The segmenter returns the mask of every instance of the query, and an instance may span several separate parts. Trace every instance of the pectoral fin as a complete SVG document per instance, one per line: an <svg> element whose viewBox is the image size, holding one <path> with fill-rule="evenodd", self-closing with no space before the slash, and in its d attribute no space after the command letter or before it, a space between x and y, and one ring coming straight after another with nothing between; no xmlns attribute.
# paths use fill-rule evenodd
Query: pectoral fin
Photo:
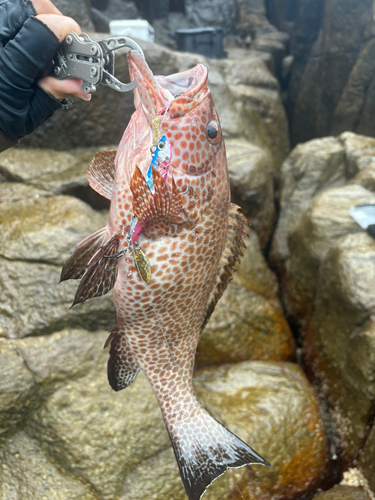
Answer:
<svg viewBox="0 0 375 500"><path fill-rule="evenodd" d="M88 179L90 187L107 199L111 200L115 171L115 158L117 151L115 150L110 150L106 151L99 151L95 156L88 170Z"/></svg>
<svg viewBox="0 0 375 500"><path fill-rule="evenodd" d="M73 253L64 264L59 282L70 279L80 279L85 272L87 264L96 252L105 242L107 227L104 227L86 238L76 246Z"/></svg>
<svg viewBox="0 0 375 500"><path fill-rule="evenodd" d="M85 272L78 287L72 307L77 304L92 298L104 295L112 289L116 281L117 275L117 259L113 258L117 252L119 241L119 235L114 235L105 245L99 248L88 264Z"/></svg>
<svg viewBox="0 0 375 500"><path fill-rule="evenodd" d="M130 186L133 196L133 213L140 225L145 229L152 221L164 219L171 221L182 211L182 202L180 194L172 177L172 192L169 193L167 186L161 174L154 168L152 168L152 176L155 193L153 195L140 169L137 166L130 182Z"/></svg>

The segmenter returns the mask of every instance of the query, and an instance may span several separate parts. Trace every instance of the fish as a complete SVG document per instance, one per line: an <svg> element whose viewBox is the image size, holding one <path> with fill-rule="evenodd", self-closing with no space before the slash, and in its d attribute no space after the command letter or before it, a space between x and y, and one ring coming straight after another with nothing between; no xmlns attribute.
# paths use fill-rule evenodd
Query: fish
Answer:
<svg viewBox="0 0 375 500"><path fill-rule="evenodd" d="M228 469L251 464L270 465L259 454L215 419L204 409L195 396L192 381L196 351L201 332L232 277L245 245L247 220L241 213L239 207L230 203L230 189L224 141L217 112L209 89L207 66L200 64L189 70L169 76L155 76L139 52L132 51L127 54L131 80L136 82L134 93L135 110L116 150L98 152L90 166L88 174L90 187L111 201L108 225L81 242L63 267L61 279L81 279L72 306L111 291L118 319L105 344L109 348L108 371L109 383L116 392L124 389L135 381L140 371L144 372L155 393L171 442L185 489L189 500L198 500L213 481ZM168 142L168 155L155 156L161 141ZM132 238L135 219L140 229L134 242Z"/></svg>

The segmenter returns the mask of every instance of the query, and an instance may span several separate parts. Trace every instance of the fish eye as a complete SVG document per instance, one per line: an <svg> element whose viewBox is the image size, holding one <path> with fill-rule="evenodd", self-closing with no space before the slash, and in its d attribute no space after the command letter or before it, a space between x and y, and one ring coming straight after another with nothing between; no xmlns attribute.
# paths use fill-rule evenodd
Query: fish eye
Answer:
<svg viewBox="0 0 375 500"><path fill-rule="evenodd" d="M164 142L160 142L158 146L159 150L163 150L165 147L165 142L163 141Z"/></svg>
<svg viewBox="0 0 375 500"><path fill-rule="evenodd" d="M216 121L212 121L207 125L206 132L206 136L208 140L211 144L216 144L219 142L220 138L220 129L218 124Z"/></svg>

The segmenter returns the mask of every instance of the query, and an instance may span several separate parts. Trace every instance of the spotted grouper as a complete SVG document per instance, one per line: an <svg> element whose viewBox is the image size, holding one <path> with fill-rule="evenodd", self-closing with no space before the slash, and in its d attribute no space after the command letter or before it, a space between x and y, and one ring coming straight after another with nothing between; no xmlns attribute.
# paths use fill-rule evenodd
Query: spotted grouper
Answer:
<svg viewBox="0 0 375 500"><path fill-rule="evenodd" d="M89 169L89 182L92 188L111 201L108 225L80 243L62 269L62 279L81 278L73 305L104 294L111 290L118 321L110 333L106 346L110 345L108 368L109 383L115 391L126 388L135 380L140 370L144 371L158 400L189 500L198 500L211 482L229 468L251 463L269 465L262 457L205 411L194 394L192 380L196 349L201 332L230 280L244 244L246 219L231 202L225 148L218 117L208 85L208 69L200 64L190 70L166 77L154 76L139 52L133 51L128 54L131 79L135 81L135 111L125 131L117 151L98 152Z"/></svg>

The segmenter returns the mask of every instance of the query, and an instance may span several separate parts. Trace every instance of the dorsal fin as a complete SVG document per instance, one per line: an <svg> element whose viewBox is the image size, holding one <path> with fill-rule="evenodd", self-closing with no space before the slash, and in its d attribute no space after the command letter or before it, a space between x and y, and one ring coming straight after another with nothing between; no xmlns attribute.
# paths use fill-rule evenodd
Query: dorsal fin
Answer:
<svg viewBox="0 0 375 500"><path fill-rule="evenodd" d="M117 256L116 255L119 242L119 235L115 234L105 245L99 248L88 264L85 272L78 287L72 307L77 304L92 298L104 295L112 289L116 281L117 275Z"/></svg>
<svg viewBox="0 0 375 500"><path fill-rule="evenodd" d="M117 151L115 150L109 150L107 151L101 151L97 152L89 167L88 174L88 180L90 187L101 195L111 201L112 191L115 173L115 158Z"/></svg>
<svg viewBox="0 0 375 500"><path fill-rule="evenodd" d="M60 282L69 279L80 279L85 272L88 263L99 248L104 244L107 230L106 226L86 238L76 246L72 255L67 260L64 265L61 273Z"/></svg>
<svg viewBox="0 0 375 500"><path fill-rule="evenodd" d="M239 213L240 207L231 203L228 210L228 226L226 243L221 256L220 267L217 278L216 284L212 291L207 304L206 314L202 326L202 331L207 323L218 301L226 289L228 284L232 279L236 264L240 262L243 255L241 248L246 248L244 241L244 237L248 237L245 227L250 224L243 214Z"/></svg>
<svg viewBox="0 0 375 500"><path fill-rule="evenodd" d="M111 331L109 336L105 344L104 348L111 344L107 368L108 378L111 387L116 391L122 390L130 385L134 382L140 370L138 363L135 358L127 340L125 332L123 331L116 325Z"/></svg>

